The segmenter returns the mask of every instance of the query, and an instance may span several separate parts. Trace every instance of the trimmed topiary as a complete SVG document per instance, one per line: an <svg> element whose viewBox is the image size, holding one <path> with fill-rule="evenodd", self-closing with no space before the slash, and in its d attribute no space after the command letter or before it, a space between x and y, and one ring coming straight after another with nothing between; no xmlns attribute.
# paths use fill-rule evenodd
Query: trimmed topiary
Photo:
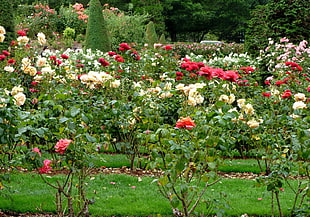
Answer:
<svg viewBox="0 0 310 217"><path fill-rule="evenodd" d="M166 39L164 34L162 34L159 39L159 43L162 44L166 44Z"/></svg>
<svg viewBox="0 0 310 217"><path fill-rule="evenodd" d="M86 37L85 48L88 49L96 50L97 49L103 51L103 52L108 51L111 49L111 44L110 40L106 26L106 23L103 16L102 9L103 9L101 4L99 0L90 0L89 5L89 15L87 28L86 33Z"/></svg>
<svg viewBox="0 0 310 217"><path fill-rule="evenodd" d="M155 45L153 44L158 43L158 38L155 28L154 24L151 20L147 25L146 27L145 38L146 43L148 43L150 45Z"/></svg>
<svg viewBox="0 0 310 217"><path fill-rule="evenodd" d="M0 51L5 50L7 50L10 45L11 41L16 39L16 36L14 22L13 9L12 0L1 0L0 3L0 26L2 26L5 28L6 32L4 41L1 43L0 44Z"/></svg>

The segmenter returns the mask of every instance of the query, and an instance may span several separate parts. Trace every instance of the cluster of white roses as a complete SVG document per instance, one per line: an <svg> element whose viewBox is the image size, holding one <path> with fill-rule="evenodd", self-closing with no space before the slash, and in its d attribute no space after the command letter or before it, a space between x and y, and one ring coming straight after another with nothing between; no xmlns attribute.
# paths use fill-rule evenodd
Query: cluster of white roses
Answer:
<svg viewBox="0 0 310 217"><path fill-rule="evenodd" d="M306 104L303 102L306 101L306 97L305 94L301 93L298 93L294 95L294 97L295 101L293 105L293 109L303 109L307 108Z"/></svg>
<svg viewBox="0 0 310 217"><path fill-rule="evenodd" d="M204 99L204 98L200 93L198 90L199 89L201 89L207 85L204 83L196 83L194 84L190 84L185 86L184 84L178 84L176 87L177 90L181 90L188 98L187 103L189 104L187 105L195 106L198 104L199 104L203 103Z"/></svg>
<svg viewBox="0 0 310 217"><path fill-rule="evenodd" d="M110 82L110 87L115 88L119 87L120 85L120 80L114 80L114 77L109 74L104 72L91 71L86 74L81 75L80 78L80 79L82 83L87 85L88 88L93 89L98 86L106 86L104 85L108 82Z"/></svg>

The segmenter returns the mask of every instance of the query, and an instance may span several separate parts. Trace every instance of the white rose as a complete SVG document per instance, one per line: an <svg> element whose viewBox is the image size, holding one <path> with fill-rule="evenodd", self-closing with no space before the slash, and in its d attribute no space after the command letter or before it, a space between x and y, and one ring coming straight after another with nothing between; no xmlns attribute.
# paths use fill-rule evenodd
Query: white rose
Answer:
<svg viewBox="0 0 310 217"><path fill-rule="evenodd" d="M8 72L14 72L15 69L14 68L10 66L6 66L5 68L4 66L4 70Z"/></svg>
<svg viewBox="0 0 310 217"><path fill-rule="evenodd" d="M38 40L38 41L40 44L41 45L47 44L46 43L46 39L44 33L41 32L37 34Z"/></svg>
<svg viewBox="0 0 310 217"><path fill-rule="evenodd" d="M293 104L293 109L302 109L307 108L307 107L305 103L301 101L298 101Z"/></svg>
<svg viewBox="0 0 310 217"><path fill-rule="evenodd" d="M110 86L113 88L118 88L120 85L120 80L116 80L112 82L111 82Z"/></svg>
<svg viewBox="0 0 310 217"><path fill-rule="evenodd" d="M294 95L295 102L296 101L305 101L306 99L305 94L301 93L298 93Z"/></svg>

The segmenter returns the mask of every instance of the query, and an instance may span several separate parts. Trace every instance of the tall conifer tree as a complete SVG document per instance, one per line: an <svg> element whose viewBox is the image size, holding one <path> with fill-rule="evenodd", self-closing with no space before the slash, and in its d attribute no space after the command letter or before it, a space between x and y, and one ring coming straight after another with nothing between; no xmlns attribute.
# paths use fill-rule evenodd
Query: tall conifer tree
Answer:
<svg viewBox="0 0 310 217"><path fill-rule="evenodd" d="M86 49L90 49L95 50L97 49L106 52L104 51L109 51L111 48L111 44L108 32L106 27L106 23L103 16L102 10L103 8L99 0L90 0L89 5L89 15L86 33L86 41L85 45Z"/></svg>

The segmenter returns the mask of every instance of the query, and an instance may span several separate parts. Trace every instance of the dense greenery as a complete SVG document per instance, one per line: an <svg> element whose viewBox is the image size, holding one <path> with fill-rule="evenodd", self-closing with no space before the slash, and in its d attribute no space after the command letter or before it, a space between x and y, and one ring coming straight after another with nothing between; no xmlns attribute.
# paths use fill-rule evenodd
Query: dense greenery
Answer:
<svg viewBox="0 0 310 217"><path fill-rule="evenodd" d="M154 23L155 29L158 35L165 34L172 42L179 41L191 41L198 42L204 39L210 39L209 34L215 35L218 40L229 42L244 42L246 37L248 50L258 50L267 45L262 38L273 38L286 37L290 38L292 42L301 41L301 38L309 39L309 4L307 0L298 0L294 1L284 0L211 0L207 1L197 0L161 0L144 1L130 0L125 1L113 0L105 1L101 0L100 2L111 7L119 9L127 15L147 15L150 21ZM74 4L76 1L68 0L57 1L53 0L44 1L60 15L64 14L63 8ZM37 1L15 0L15 8L20 3L28 4L37 3ZM57 25L56 31L61 33L64 29L60 23L58 24L51 20L50 24ZM79 0L78 3L82 3L86 9L89 7L88 0ZM79 32L83 27L76 28L69 26ZM58 12L62 10L62 14Z"/></svg>
<svg viewBox="0 0 310 217"><path fill-rule="evenodd" d="M310 26L310 5L308 0L271 0L268 4L260 6L253 11L252 18L249 23L249 27L247 31L246 38L246 46L248 51L254 53L256 50L256 54L260 50L267 46L266 38L278 39L286 37L290 39L290 42L296 43L303 40L310 40L310 34L309 30Z"/></svg>
<svg viewBox="0 0 310 217"><path fill-rule="evenodd" d="M1 1L0 2L0 25L4 27L6 31L5 35L5 39L3 43L0 43L0 50L7 50L12 40L16 39L16 35L14 21L13 10L12 5L12 1L10 0L3 0Z"/></svg>

